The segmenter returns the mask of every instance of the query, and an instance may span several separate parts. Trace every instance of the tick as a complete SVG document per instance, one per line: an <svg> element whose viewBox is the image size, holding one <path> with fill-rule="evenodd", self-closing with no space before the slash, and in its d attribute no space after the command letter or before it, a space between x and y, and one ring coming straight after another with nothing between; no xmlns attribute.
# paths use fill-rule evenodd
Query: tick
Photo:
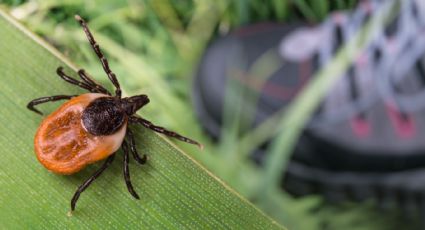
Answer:
<svg viewBox="0 0 425 230"><path fill-rule="evenodd" d="M69 83L80 87L91 92L80 95L58 95L34 99L28 103L27 108L41 115L40 111L35 108L36 105L52 101L69 100L43 120L36 133L34 143L36 156L40 163L49 170L58 174L72 174L79 171L89 164L106 159L101 167L77 189L71 200L71 211L75 210L76 204L82 192L111 165L120 146L124 153L123 169L124 179L128 190L134 198L139 199L131 183L129 169L129 152L139 164L145 164L147 160L146 154L140 156L136 149L135 137L128 126L130 124L139 124L154 131L203 148L201 144L177 133L153 124L149 121L135 114L141 108L149 103L148 96L143 94L130 97L122 98L120 85L115 74L111 70L107 61L90 31L86 23L80 16L76 15L75 19L80 23L87 37L89 42L100 61L106 74L116 89L114 96L105 88L96 82L82 69L77 72L81 80L68 76L61 67L57 68L57 73L61 79Z"/></svg>

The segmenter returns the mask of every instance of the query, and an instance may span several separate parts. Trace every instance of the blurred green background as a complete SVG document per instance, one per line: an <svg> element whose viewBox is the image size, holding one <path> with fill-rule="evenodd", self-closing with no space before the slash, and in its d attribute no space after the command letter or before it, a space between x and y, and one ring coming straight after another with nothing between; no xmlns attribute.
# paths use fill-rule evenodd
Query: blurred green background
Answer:
<svg viewBox="0 0 425 230"><path fill-rule="evenodd" d="M254 132L240 136L230 130L225 139L214 142L203 132L196 118L191 101L192 79L202 53L209 42L239 26L257 22L272 21L283 23L302 20L317 24L332 11L349 9L355 6L356 0L242 0L238 1L222 0L213 1L201 0L188 1L178 0L101 0L93 1L73 0L55 1L51 0L35 1L0 0L0 6L33 31L55 46L79 67L85 69L100 82L110 86L97 59L80 28L73 17L76 13L89 21L89 25L102 49L108 58L112 69L118 76L124 90L124 96L143 93L149 95L152 104L144 108L143 114L150 120L200 141L207 146L201 154L195 149L179 143L179 146L268 214L290 229L408 229L418 225L415 220L404 218L398 210L381 212L372 200L359 203L327 204L319 195L295 199L281 190L274 190L263 199L258 199L256 195L262 180L262 169L252 163L244 152L261 145L245 147L243 143L259 134ZM52 76L56 73L52 69Z"/></svg>

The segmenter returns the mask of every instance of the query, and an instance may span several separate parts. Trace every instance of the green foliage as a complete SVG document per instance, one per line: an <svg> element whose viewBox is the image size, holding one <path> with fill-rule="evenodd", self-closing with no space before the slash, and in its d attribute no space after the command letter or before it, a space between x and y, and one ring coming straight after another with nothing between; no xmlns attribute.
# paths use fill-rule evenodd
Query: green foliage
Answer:
<svg viewBox="0 0 425 230"><path fill-rule="evenodd" d="M0 111L2 120L0 146L2 153L0 175L0 229L33 228L48 229L55 228L59 229L70 228L74 229L115 228L185 229L189 228L228 229L281 229L281 227L258 210L168 141L145 129L135 127L139 151L147 153L150 158L146 166L141 166L135 163L131 163L132 180L142 199L134 200L127 192L122 178L121 157L82 195L76 210L72 215L67 215L70 199L75 190L99 165L93 165L73 176L61 176L50 173L38 163L33 152L33 136L42 118L26 109L26 103L36 97L59 94L77 94L83 92L75 87L65 83L55 76L55 69L59 66L66 66L66 71L75 76L75 72L66 65L70 64L58 53L11 20L0 10L0 32L2 39L0 46ZM42 111L50 112L57 104L41 106Z"/></svg>
<svg viewBox="0 0 425 230"><path fill-rule="evenodd" d="M2 0L11 6L10 10L13 15L64 53L79 66L86 68L99 82L107 83L98 61L88 45L85 37L77 23L73 19L73 15L78 13L89 21L89 25L111 63L111 67L117 74L123 86L125 94L129 95L143 92L150 96L152 103L143 110L143 115L155 122L171 128L201 141L207 146L201 155L198 150L186 145L177 144L245 197L255 201L258 206L279 222L292 229L370 229L409 228L402 223L397 212L391 212L385 215L378 212L373 202L362 204L324 205L321 197L314 196L296 200L276 187L281 171L290 156L291 149L305 121L334 77L318 80L302 98L289 110L278 113L255 129L241 136L238 129L242 126L236 113L226 117L223 137L216 143L211 143L197 123L190 103L191 77L202 52L209 41L241 25L264 21L276 21L285 23L289 21L304 20L314 23L323 19L333 10L351 8L356 4L357 0L248 0L232 1L228 0L206 1L154 0L136 0L132 1L102 0L89 1L77 0L56 1L51 0L20 2ZM279 132L276 128L276 123L283 127L272 151L278 164L270 164L266 172L249 161L249 154ZM250 72L262 77L267 77L267 72L279 65L272 61L274 53L269 53L260 58ZM145 177L156 180L142 167L143 174L135 179L136 188L141 192L141 188L149 186L151 181L145 183ZM121 193L114 194L114 199L134 204L122 185L117 187ZM345 67L346 58L336 60L336 73ZM61 83L57 83L57 93L72 89ZM70 181L74 187L88 174ZM255 100L256 96L245 92L236 92ZM31 80L28 87L38 87L39 81ZM119 173L111 172L104 177L114 176L121 177ZM56 78L50 73L42 77L49 79ZM117 179L110 183L115 186L121 182ZM32 95L19 103L24 103L36 95ZM97 186L107 189L101 180ZM236 98L226 97L227 104ZM69 198L74 190L66 189ZM53 71L57 66L49 66L49 71ZM294 120L296 126L286 126ZM131 168L136 175L136 164ZM290 132L287 137L283 131ZM265 183L267 188L262 191Z"/></svg>

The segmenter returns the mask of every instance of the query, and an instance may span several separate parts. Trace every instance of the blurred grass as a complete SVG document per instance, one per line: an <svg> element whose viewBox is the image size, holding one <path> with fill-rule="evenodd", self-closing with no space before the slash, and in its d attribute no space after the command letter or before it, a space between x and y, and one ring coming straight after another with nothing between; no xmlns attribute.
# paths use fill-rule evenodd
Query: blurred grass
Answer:
<svg viewBox="0 0 425 230"><path fill-rule="evenodd" d="M197 123L190 101L192 75L201 54L209 41L228 32L238 26L263 21L271 21L285 22L299 20L306 20L312 23L322 20L332 11L352 8L358 2L354 0L273 0L269 1L251 0L186 1L172 0L162 0L158 1L142 0L119 1L109 0L88 2L80 0L52 1L3 1L11 10L13 15L57 47L81 67L85 68L98 80L107 84L97 59L91 50L80 28L73 20L73 15L77 13L89 20L89 25L107 56L111 61L111 66L118 76L127 95L143 92L150 96L152 103L143 112L151 120L201 140L206 145L205 154L194 154L192 149L184 145L179 145L247 198L256 198L258 189L264 179L262 170L253 164L247 157L251 151L261 145L270 135L270 126L281 120L281 113L257 129L241 137L238 133L238 117L230 117L223 138L216 144L210 142ZM327 229L329 225L333 229L354 229L348 217L368 214L364 222L371 222L369 229L387 229L385 225L373 224L377 220L384 222L392 218L385 215L378 215L371 204L359 205L350 204L350 209L340 210L334 214L339 221L335 221L329 218L327 206L322 204L322 198L315 196L297 200L279 190L274 189L267 195L268 203L260 207L290 229ZM287 152L291 150L292 141L282 150ZM290 132L299 132L302 127L290 128Z"/></svg>

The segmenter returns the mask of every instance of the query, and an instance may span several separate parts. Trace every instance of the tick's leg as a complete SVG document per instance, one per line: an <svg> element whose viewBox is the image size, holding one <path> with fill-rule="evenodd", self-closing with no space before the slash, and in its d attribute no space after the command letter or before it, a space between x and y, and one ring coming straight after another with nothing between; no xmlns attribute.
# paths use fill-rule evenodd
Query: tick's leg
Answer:
<svg viewBox="0 0 425 230"><path fill-rule="evenodd" d="M133 157L137 162L141 164L145 164L147 160L147 158L146 154L143 154L143 155L141 158L137 151L136 146L135 139L132 131L128 128L127 129L127 133L130 140L130 148L132 152L133 156Z"/></svg>
<svg viewBox="0 0 425 230"><path fill-rule="evenodd" d="M117 97L121 97L121 92L120 85L117 79L115 74L111 71L107 60L104 56L100 49L99 45L98 45L90 31L86 23L79 15L75 15L75 19L79 22L83 29L94 51L98 57L102 64L103 68L106 73L108 77L116 88L116 89L115 93Z"/></svg>
<svg viewBox="0 0 425 230"><path fill-rule="evenodd" d="M107 159L99 169L88 179L81 185L78 188L73 197L71 201L71 210L73 211L75 210L76 202L77 202L79 198L81 193L96 179L100 176L107 167L110 166L110 165L114 159L115 154L112 155L107 158Z"/></svg>
<svg viewBox="0 0 425 230"><path fill-rule="evenodd" d="M71 84L76 85L91 92L96 93L100 93L96 88L92 86L85 82L79 81L67 75L63 72L63 67L58 67L57 69L57 73L62 79Z"/></svg>
<svg viewBox="0 0 425 230"><path fill-rule="evenodd" d="M101 85L96 82L86 73L84 69L80 69L78 72L79 75L82 80L93 88L98 92L109 95L111 95L111 93Z"/></svg>
<svg viewBox="0 0 425 230"><path fill-rule="evenodd" d="M149 121L140 117L136 116L133 116L129 118L131 122L140 124L147 128L148 128L156 132L161 133L168 136L175 138L181 141L196 145L200 148L202 149L203 147L203 145L189 138L183 136L175 132L171 131L168 130L162 127L154 125Z"/></svg>
<svg viewBox="0 0 425 230"><path fill-rule="evenodd" d="M129 168L129 158L128 145L126 141L124 140L121 147L122 147L124 154L124 159L123 172L126 185L128 190L133 197L137 199L140 199L138 195L135 191L131 183Z"/></svg>
<svg viewBox="0 0 425 230"><path fill-rule="evenodd" d="M43 115L42 112L33 107L39 104L60 100L67 100L72 98L73 97L78 96L76 95L57 95L55 96L51 96L38 98L31 101L27 104L27 108L32 111L38 114Z"/></svg>

